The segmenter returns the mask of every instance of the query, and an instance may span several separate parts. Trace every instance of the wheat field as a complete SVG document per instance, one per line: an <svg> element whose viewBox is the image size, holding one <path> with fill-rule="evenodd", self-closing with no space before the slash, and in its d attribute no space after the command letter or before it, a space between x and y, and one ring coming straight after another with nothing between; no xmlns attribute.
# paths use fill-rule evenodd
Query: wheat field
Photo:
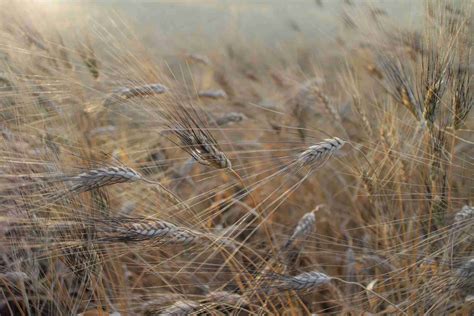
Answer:
<svg viewBox="0 0 474 316"><path fill-rule="evenodd" d="M474 166L472 48L472 1L282 1L241 1L74 2L0 0L0 315L472 315L474 311Z"/></svg>

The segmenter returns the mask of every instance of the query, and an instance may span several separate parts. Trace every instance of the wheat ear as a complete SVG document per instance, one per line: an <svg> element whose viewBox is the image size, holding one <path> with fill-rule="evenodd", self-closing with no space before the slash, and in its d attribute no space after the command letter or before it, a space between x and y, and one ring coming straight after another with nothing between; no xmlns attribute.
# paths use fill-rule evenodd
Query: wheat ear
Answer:
<svg viewBox="0 0 474 316"><path fill-rule="evenodd" d="M312 231L314 229L314 225L316 221L316 219L314 211L312 211L307 213L302 216L292 234L289 238L285 245L283 246L283 250L288 249L295 240L301 238L307 237Z"/></svg>
<svg viewBox="0 0 474 316"><path fill-rule="evenodd" d="M157 95L162 94L168 91L168 90L164 85L160 84L149 84L135 87L126 87L120 88L114 91L113 91L111 95L107 97L103 103L104 107L108 107L120 101L122 101L136 97L143 97L153 95Z"/></svg>
<svg viewBox="0 0 474 316"><path fill-rule="evenodd" d="M316 168L321 166L323 164L337 152L346 142L337 137L333 137L335 138L326 139L321 142L314 145L310 146L303 152L298 155L296 163L299 167L303 167L308 166L312 168Z"/></svg>

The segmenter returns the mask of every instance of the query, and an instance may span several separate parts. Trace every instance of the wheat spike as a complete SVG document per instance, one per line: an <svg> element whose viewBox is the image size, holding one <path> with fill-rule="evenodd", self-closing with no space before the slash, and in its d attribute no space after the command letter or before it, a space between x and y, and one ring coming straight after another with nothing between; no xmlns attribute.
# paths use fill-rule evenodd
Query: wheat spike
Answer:
<svg viewBox="0 0 474 316"><path fill-rule="evenodd" d="M301 219L299 220L297 225L292 234L282 249L286 249L291 246L292 243L297 239L305 237L313 230L316 219L314 211L312 211L303 215Z"/></svg>
<svg viewBox="0 0 474 316"><path fill-rule="evenodd" d="M474 218L474 207L473 207L466 205L464 206L463 206L461 210L457 212L454 218L454 221L456 224L464 222L470 219Z"/></svg>
<svg viewBox="0 0 474 316"><path fill-rule="evenodd" d="M330 282L331 278L325 274L317 271L313 271L311 272L307 272L294 276L288 276L276 274L275 276L276 278L275 283L270 285L271 288L275 288L282 291L287 290L296 290L296 291L315 288L326 283Z"/></svg>
<svg viewBox="0 0 474 316"><path fill-rule="evenodd" d="M248 305L248 301L245 298L238 294L225 291L214 291L209 293L206 297L206 299L213 303L219 304L223 304L232 306L239 305Z"/></svg>
<svg viewBox="0 0 474 316"><path fill-rule="evenodd" d="M186 56L188 60L205 65L209 66L211 63L210 59L208 57L204 55L193 53L191 53Z"/></svg>
<svg viewBox="0 0 474 316"><path fill-rule="evenodd" d="M162 241L167 243L187 245L194 244L205 244L214 243L218 245L234 249L237 247L231 239L211 235L213 234L204 233L184 227L180 227L174 224L161 220L155 220L128 218L120 217L122 218L109 218L105 220L98 220L99 225L94 224L96 228L99 232L106 233L101 240L110 242L119 241L124 242L145 241L149 240L156 241Z"/></svg>
<svg viewBox="0 0 474 316"><path fill-rule="evenodd" d="M227 97L227 95L224 90L218 89L220 90L210 90L200 91L198 94L199 97L202 97L214 99L221 99L219 98L226 99Z"/></svg>
<svg viewBox="0 0 474 316"><path fill-rule="evenodd" d="M74 183L70 191L79 192L84 192L99 188L105 186L120 183L130 182L134 182L142 179L141 175L133 169L126 167L105 167L103 168L95 169L80 174L69 179Z"/></svg>
<svg viewBox="0 0 474 316"><path fill-rule="evenodd" d="M201 240L204 234L184 228L180 227L168 222L160 220L155 220L125 219L117 218L105 223L107 227L104 228L100 227L106 232L110 232L118 235L107 236L103 239L108 240L117 240L126 242L150 240L161 240L170 243L185 244L185 245L197 242L199 240Z"/></svg>
<svg viewBox="0 0 474 316"><path fill-rule="evenodd" d="M246 119L247 118L243 113L235 112L230 112L215 120L218 126L223 126L230 123L235 123L240 122Z"/></svg>
<svg viewBox="0 0 474 316"><path fill-rule="evenodd" d="M194 312L199 308L200 304L196 302L188 300L179 300L158 314L156 315L171 316L180 316L189 315Z"/></svg>
<svg viewBox="0 0 474 316"><path fill-rule="evenodd" d="M326 139L321 142L311 146L306 150L299 155L297 159L297 165L300 167L308 166L312 167L318 167L325 163L336 151L338 151L346 142L337 137L333 137L335 138Z"/></svg>
<svg viewBox="0 0 474 316"><path fill-rule="evenodd" d="M71 189L72 192L85 192L105 186L120 183L142 181L155 185L154 190L163 195L172 203L181 204L188 208L180 199L158 182L152 181L145 178L139 173L133 169L128 167L103 167L105 168L94 169L80 174L69 179L74 183Z"/></svg>
<svg viewBox="0 0 474 316"><path fill-rule="evenodd" d="M458 289L463 290L466 295L474 295L474 258L471 258L458 269L456 273L456 280L455 285Z"/></svg>
<svg viewBox="0 0 474 316"><path fill-rule="evenodd" d="M163 94L168 91L167 87L161 84L148 84L143 86L131 87L123 87L113 91L111 95L107 97L103 104L106 108L120 101L122 101L136 97L140 97Z"/></svg>
<svg viewBox="0 0 474 316"><path fill-rule="evenodd" d="M218 149L217 144L214 139L205 133L200 129L193 129L189 130L177 127L172 130L180 139L184 150L190 154L193 158L201 164L216 167L214 168L220 169L231 168L231 163L224 153Z"/></svg>
<svg viewBox="0 0 474 316"><path fill-rule="evenodd" d="M9 91L13 90L13 85L12 83L7 77L0 73L0 92L5 91Z"/></svg>
<svg viewBox="0 0 474 316"><path fill-rule="evenodd" d="M178 105L173 109L168 109L163 115L167 122L168 129L165 134L170 140L179 146L201 164L211 166L218 169L231 168L231 162L220 149L217 142L211 133L206 129L207 123L207 117L203 112L192 105L188 106ZM168 136L168 134L174 135L178 140Z"/></svg>
<svg viewBox="0 0 474 316"><path fill-rule="evenodd" d="M13 282L18 281L24 281L29 279L28 275L26 273L22 272L6 272L4 273L0 273L0 279L9 281Z"/></svg>

